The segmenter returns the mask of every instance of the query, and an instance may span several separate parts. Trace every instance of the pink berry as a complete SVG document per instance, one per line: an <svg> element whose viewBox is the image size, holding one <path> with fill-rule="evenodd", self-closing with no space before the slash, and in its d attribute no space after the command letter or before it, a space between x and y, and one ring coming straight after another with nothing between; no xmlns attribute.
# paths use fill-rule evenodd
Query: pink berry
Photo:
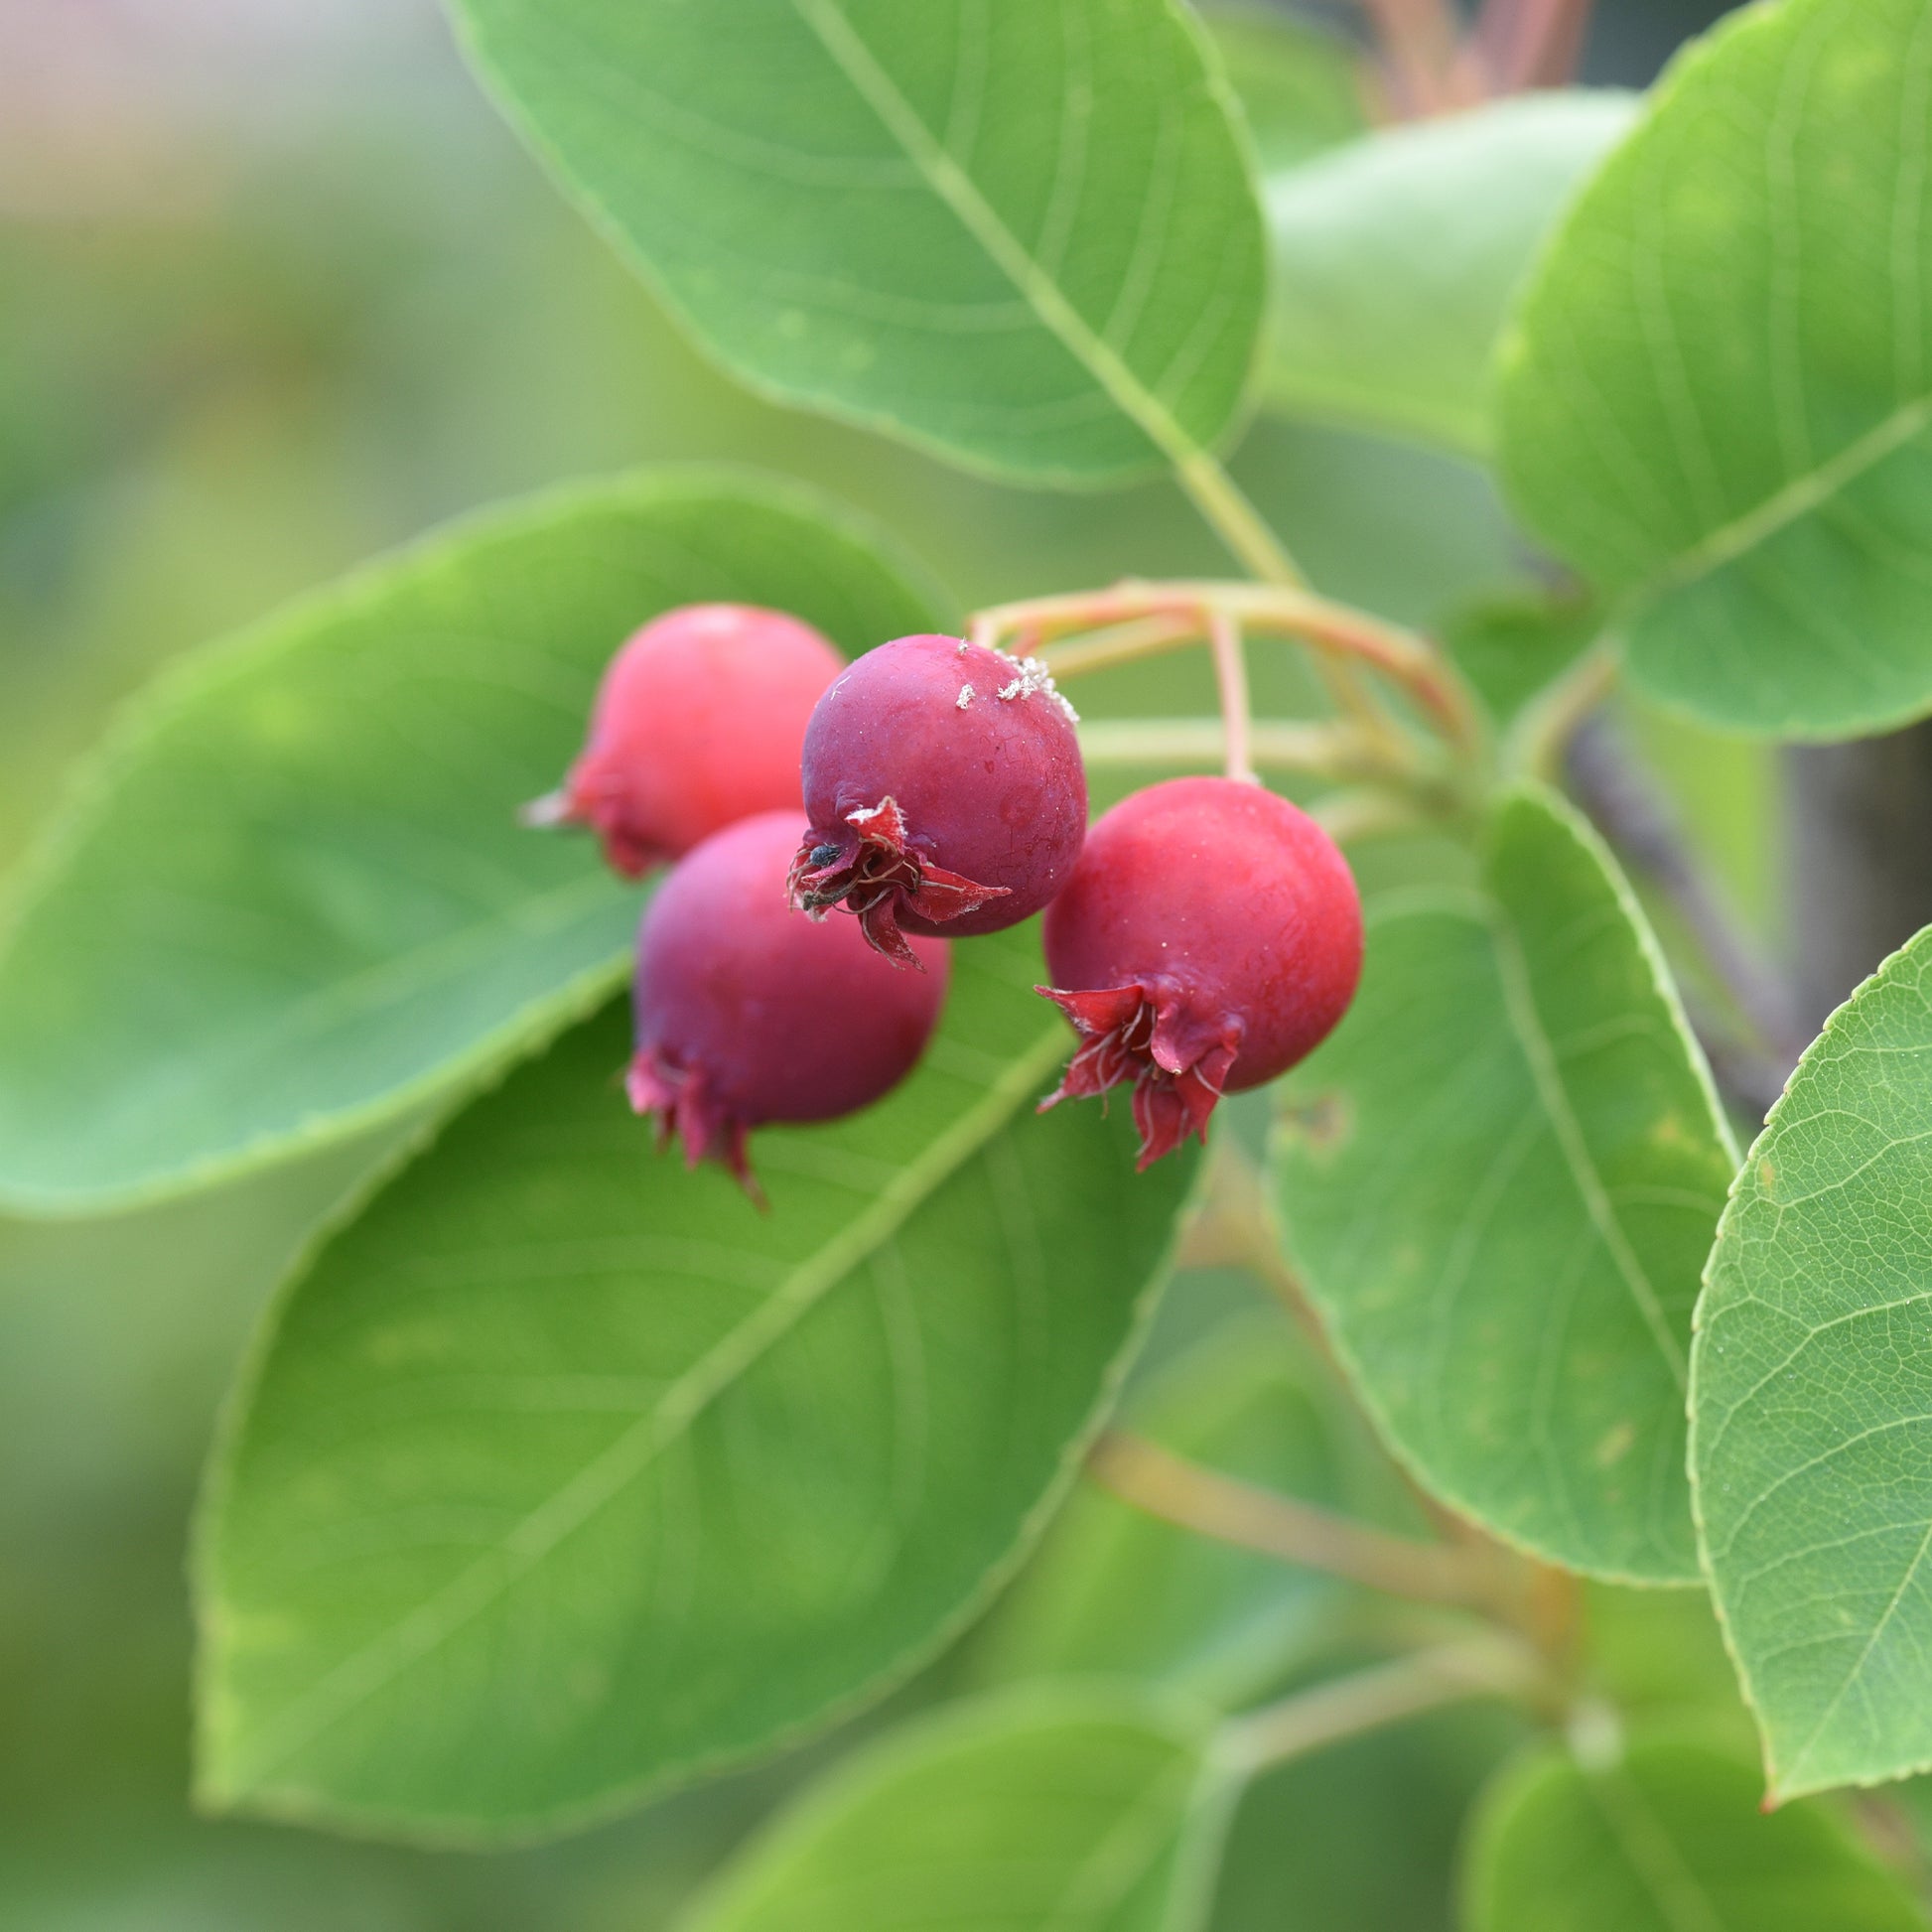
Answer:
<svg viewBox="0 0 1932 1932"><path fill-rule="evenodd" d="M609 864L629 877L684 853L710 834L754 813L796 805L800 747L812 708L846 661L824 637L794 617L749 606L710 603L671 610L637 630L611 661L595 702L589 741L561 791L527 809L535 823L581 822L599 832Z"/></svg>
<svg viewBox="0 0 1932 1932"><path fill-rule="evenodd" d="M1263 1085L1305 1057L1337 1024L1353 997L1361 969L1363 934L1359 897L1348 866L1329 836L1294 803L1256 784L1190 776L1160 783L1127 797L1092 826L1074 876L1046 911L1042 939L1054 986L1035 989L1059 1005L1084 1040L1042 1110L1064 1099L1102 1094L1132 1076L1142 1170L1193 1134L1205 1141L1208 1119L1221 1093Z"/></svg>
<svg viewBox="0 0 1932 1932"><path fill-rule="evenodd" d="M850 664L818 702L805 735L802 774L810 830L790 874L793 904L817 917L843 902L876 949L901 964L917 964L900 931L964 937L1018 924L1049 900L1070 876L1085 833L1086 789L1073 713L1041 665L944 635L913 635L881 645Z"/></svg>
<svg viewBox="0 0 1932 1932"><path fill-rule="evenodd" d="M746 1157L746 1133L763 1123L824 1121L856 1111L883 1096L907 1074L920 1056L943 1003L948 961L943 943L920 941L922 975L903 975L869 948L856 924L801 921L786 906L785 878L804 825L796 809L749 817L701 842L672 871L647 907L640 926L634 993L636 1050L626 1080L632 1107L657 1119L660 1147L679 1134L690 1167L708 1156L723 1162L757 1197Z"/></svg>

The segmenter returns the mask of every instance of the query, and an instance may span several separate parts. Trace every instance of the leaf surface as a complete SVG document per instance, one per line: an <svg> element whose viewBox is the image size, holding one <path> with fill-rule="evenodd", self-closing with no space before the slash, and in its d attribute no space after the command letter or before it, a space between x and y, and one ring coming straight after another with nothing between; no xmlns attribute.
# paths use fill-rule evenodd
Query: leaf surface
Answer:
<svg viewBox="0 0 1932 1932"><path fill-rule="evenodd" d="M1032 483L1090 484L1146 474L1217 440L1239 412L1255 353L1267 274L1259 213L1226 83L1203 58L1199 30L1173 0L455 0L479 68L512 118L698 339L734 373L769 395L902 435L970 466Z"/></svg>
<svg viewBox="0 0 1932 1932"><path fill-rule="evenodd" d="M1562 1753L1545 1750L1503 1774L1484 1798L1473 1832L1463 1917L1464 1932L1922 1932L1926 1922L1899 1879L1882 1867L1834 1815L1817 1804L1798 1804L1764 1815L1756 1772L1747 1760L1665 1735L1637 1739L1618 1764L1587 1770Z"/></svg>
<svg viewBox="0 0 1932 1932"><path fill-rule="evenodd" d="M1724 727L1779 736L1842 738L1906 720L1932 705L1932 202L1926 175L1932 124L1932 8L1922 0L1787 0L1739 11L1678 61L1642 125L1585 194L1544 263L1506 353L1501 393L1504 465L1520 507L1538 533L1620 602L1632 675L1655 695Z"/></svg>
<svg viewBox="0 0 1932 1932"><path fill-rule="evenodd" d="M1693 1473L1708 1571L1738 1668L1762 1732L1774 1791L1783 1794L1893 1777L1932 1766L1932 930L1895 955L1839 1010L1807 1052L1744 1164L1720 1230L1698 1318L1692 1389Z"/></svg>
<svg viewBox="0 0 1932 1932"><path fill-rule="evenodd" d="M1264 201L1279 289L1270 329L1262 394L1268 407L1485 453L1494 441L1489 367L1510 307L1542 243L1574 192L1636 118L1636 98L1626 93L1570 91L1529 95L1373 134L1265 179Z"/></svg>
<svg viewBox="0 0 1932 1932"><path fill-rule="evenodd" d="M1507 799L1493 822L1480 892L1397 892L1372 906L1364 985L1342 1027L1287 1083L1277 1157L1289 1246L1352 1375L1401 1456L1445 1499L1548 1560L1609 1578L1663 1584L1697 1576L1684 1465L1684 1404L1691 1308L1735 1156L1659 956L1631 896L1595 837L1554 796L1526 789Z"/></svg>
<svg viewBox="0 0 1932 1932"><path fill-rule="evenodd" d="M1224 1821L1226 1794L1208 1764L1208 1733L1200 1717L1128 1690L1060 1690L1042 1685L964 1705L890 1737L834 1772L751 1847L684 1926L684 1932L908 1932L942 1923L954 1932L1191 1932L1200 1922Z"/></svg>
<svg viewBox="0 0 1932 1932"><path fill-rule="evenodd" d="M182 664L127 716L31 867L0 948L0 1205L40 1213L95 1210L191 1188L374 1126L574 1019L602 1000L623 972L639 895L607 873L588 838L536 835L515 823L518 804L554 786L581 743L599 673L629 630L669 606L715 598L792 609L852 650L931 623L926 604L858 525L811 492L721 473L662 473L571 489L458 524Z"/></svg>
<svg viewBox="0 0 1932 1932"><path fill-rule="evenodd" d="M479 1841L560 1827L799 1735L894 1682L953 1629L1015 1561L1068 1481L1163 1271L1188 1164L1134 1174L1126 1110L1034 1113L1071 1039L1035 997L1037 934L1030 928L957 946L948 1013L921 1071L877 1108L820 1128L760 1131L752 1148L772 1211L759 1215L722 1172L655 1159L615 1084L628 1045L619 1011L576 1031L464 1116L327 1248L284 1301L211 1480L201 1548L201 1784L213 1803Z"/></svg>

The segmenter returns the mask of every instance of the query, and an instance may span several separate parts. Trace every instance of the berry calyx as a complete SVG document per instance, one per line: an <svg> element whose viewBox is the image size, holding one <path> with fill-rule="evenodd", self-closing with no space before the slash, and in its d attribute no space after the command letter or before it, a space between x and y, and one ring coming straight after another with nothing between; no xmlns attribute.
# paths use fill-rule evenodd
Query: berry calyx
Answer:
<svg viewBox="0 0 1932 1932"><path fill-rule="evenodd" d="M1265 1084L1305 1057L1341 1020L1359 981L1363 944L1360 898L1346 862L1328 835L1294 803L1253 783L1208 777L1168 780L1128 797L1093 825L1072 878L1047 910L1042 935L1052 985L1035 989L1063 1010L1082 1041L1042 1111L1067 1099L1102 1095L1131 1078L1142 1171L1192 1135L1205 1142L1208 1119L1222 1094Z"/></svg>
<svg viewBox="0 0 1932 1932"><path fill-rule="evenodd" d="M526 823L579 823L597 830L612 868L632 878L689 850L706 836L746 816L796 804L799 754L811 710L846 661L812 626L782 613L743 605L705 604L678 608L642 626L616 654L603 679L594 708L588 744L559 791L525 808Z"/></svg>
<svg viewBox="0 0 1932 1932"><path fill-rule="evenodd" d="M1071 875L1086 829L1086 785L1072 712L1043 666L950 636L914 634L880 646L854 661L819 699L805 735L802 773L809 830L790 870L791 902L817 918L842 904L877 950L900 965L919 963L903 933L973 936L1015 925L1047 902Z"/></svg>
<svg viewBox="0 0 1932 1932"><path fill-rule="evenodd" d="M681 1137L688 1167L710 1157L725 1164L756 1199L760 1198L747 1157L747 1133L762 1124L829 1120L866 1107L896 1086L919 1059L943 1004L948 962L943 943L918 941L922 975L901 974L871 950L855 923L801 921L787 907L783 883L804 824L796 808L748 817L697 845L671 872L643 913L633 991L636 1049L625 1080L632 1107L656 1120L660 1149Z"/></svg>

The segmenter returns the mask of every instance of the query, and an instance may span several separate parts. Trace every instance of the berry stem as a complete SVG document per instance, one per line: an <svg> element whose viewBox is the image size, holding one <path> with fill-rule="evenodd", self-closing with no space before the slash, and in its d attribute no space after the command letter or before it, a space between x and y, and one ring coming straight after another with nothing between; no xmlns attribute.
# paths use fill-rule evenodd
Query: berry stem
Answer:
<svg viewBox="0 0 1932 1932"><path fill-rule="evenodd" d="M1139 656L1210 634L1218 619L1234 622L1246 629L1303 640L1324 657L1370 665L1404 690L1462 759L1473 764L1483 753L1483 733L1476 708L1453 665L1428 637L1298 587L1181 581L1158 584L1129 579L1111 589L1012 604L980 613L975 633L992 640L1023 632L1032 648L1048 657L1056 677L1121 661L1118 643L1106 641L1107 628L1167 618L1174 628L1161 641L1152 627L1133 634L1130 655ZM1103 635L1054 648L1056 640L1095 631Z"/></svg>
<svg viewBox="0 0 1932 1932"><path fill-rule="evenodd" d="M1225 736L1224 774L1230 781L1259 782L1251 755L1252 717L1242 633L1239 622L1223 610L1209 612L1209 634Z"/></svg>

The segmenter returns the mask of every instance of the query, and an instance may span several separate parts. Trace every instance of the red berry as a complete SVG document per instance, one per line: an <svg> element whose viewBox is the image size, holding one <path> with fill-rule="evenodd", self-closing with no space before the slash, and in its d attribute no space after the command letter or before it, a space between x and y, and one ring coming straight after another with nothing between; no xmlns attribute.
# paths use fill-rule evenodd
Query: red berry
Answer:
<svg viewBox="0 0 1932 1932"><path fill-rule="evenodd" d="M1205 1141L1207 1121L1221 1093L1263 1085L1305 1057L1336 1025L1352 999L1360 974L1363 936L1359 897L1347 863L1326 833L1292 802L1253 783L1189 776L1157 784L1125 799L1092 826L1074 876L1045 913L1042 941L1054 986L1035 989L1059 1004L1083 1039L1055 1093L1040 1105L1103 1093L1131 1075L1142 1170L1193 1134Z"/></svg>
<svg viewBox="0 0 1932 1932"><path fill-rule="evenodd" d="M801 921L786 907L785 877L804 825L796 808L748 818L703 841L673 869L645 910L640 928L634 994L636 1051L626 1081L633 1108L657 1117L660 1145L681 1134L689 1166L708 1156L722 1161L756 1196L744 1149L748 1130L766 1123L827 1120L856 1111L888 1093L916 1063L940 1012L947 978L946 947L921 941L922 976L901 974L871 950L855 925Z"/></svg>
<svg viewBox="0 0 1932 1932"><path fill-rule="evenodd" d="M949 636L915 635L889 642L856 659L818 701L805 736L802 774L810 830L791 872L792 903L816 916L843 902L876 948L900 964L917 963L900 932L981 935L1018 923L1048 901L1070 876L1085 831L1086 789L1073 713L1042 666Z"/></svg>
<svg viewBox="0 0 1932 1932"><path fill-rule="evenodd" d="M593 712L590 739L560 792L528 809L532 821L585 823L598 831L611 866L630 877L681 854L715 831L753 813L796 805L800 747L812 708L846 661L824 637L796 618L749 606L710 604L674 609L641 627L619 651L605 674Z"/></svg>

